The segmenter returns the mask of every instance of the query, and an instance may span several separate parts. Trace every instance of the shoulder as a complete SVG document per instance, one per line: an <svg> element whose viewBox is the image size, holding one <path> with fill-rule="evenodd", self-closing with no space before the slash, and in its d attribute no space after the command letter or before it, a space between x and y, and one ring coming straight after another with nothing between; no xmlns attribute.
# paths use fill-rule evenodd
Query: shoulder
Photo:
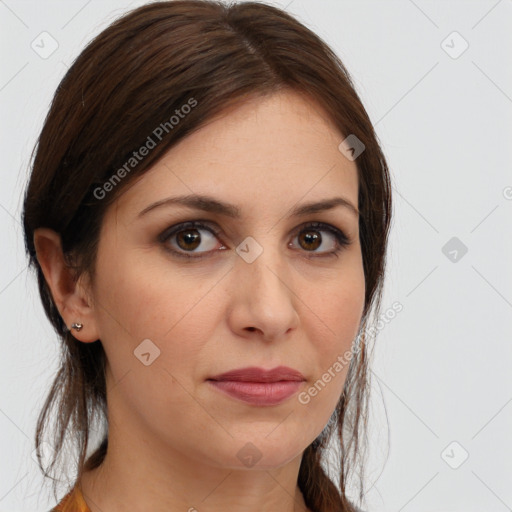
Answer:
<svg viewBox="0 0 512 512"><path fill-rule="evenodd" d="M91 512L87 505L79 488L76 485L72 490L67 493L62 499L50 512Z"/></svg>

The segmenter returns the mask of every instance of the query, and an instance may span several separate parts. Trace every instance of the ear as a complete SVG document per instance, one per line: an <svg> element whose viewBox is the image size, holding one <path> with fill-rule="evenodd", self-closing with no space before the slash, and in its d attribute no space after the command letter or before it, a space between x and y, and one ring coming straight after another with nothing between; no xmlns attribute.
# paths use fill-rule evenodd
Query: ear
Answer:
<svg viewBox="0 0 512 512"><path fill-rule="evenodd" d="M84 279L74 280L72 269L66 264L62 250L60 235L51 229L45 228L39 228L34 231L34 242L37 258L58 310L66 325L76 339L85 342L93 342L99 339L98 331L90 289L83 283ZM74 322L83 324L83 328L79 331L70 328Z"/></svg>

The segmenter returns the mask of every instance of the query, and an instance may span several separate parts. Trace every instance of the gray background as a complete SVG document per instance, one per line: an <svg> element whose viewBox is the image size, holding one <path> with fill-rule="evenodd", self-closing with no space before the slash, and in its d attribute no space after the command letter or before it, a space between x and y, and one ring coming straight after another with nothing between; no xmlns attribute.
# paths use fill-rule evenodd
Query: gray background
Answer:
<svg viewBox="0 0 512 512"><path fill-rule="evenodd" d="M379 135L390 166L394 185L394 216L388 257L389 267L382 312L398 301L404 308L380 330L374 359L369 482L365 509L373 511L501 512L512 509L512 382L510 370L512 359L512 181L511 162L512 69L510 65L512 1L400 1L289 0L273 3L285 8L325 39L345 62ZM114 0L40 1L0 0L1 67L0 84L1 133L0 142L0 311L2 328L0 386L0 512L47 510L54 504L31 457L36 419L57 366L58 343L40 305L34 277L27 272L20 221L22 191L27 179L30 154L54 92L68 66L88 41L124 11L147 2ZM39 45L38 52L51 50L51 38L40 34L47 31L59 47L44 59L30 45Z"/></svg>

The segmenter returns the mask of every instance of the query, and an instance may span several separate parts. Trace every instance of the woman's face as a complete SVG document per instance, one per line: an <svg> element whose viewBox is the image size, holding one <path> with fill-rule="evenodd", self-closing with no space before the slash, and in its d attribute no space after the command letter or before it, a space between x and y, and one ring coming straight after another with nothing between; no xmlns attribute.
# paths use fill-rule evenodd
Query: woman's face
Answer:
<svg viewBox="0 0 512 512"><path fill-rule="evenodd" d="M276 468L296 457L320 434L333 412L341 394L348 367L346 354L359 330L364 304L365 287L357 213L342 204L299 215L292 212L302 206L341 197L358 208L358 183L356 165L337 149L343 138L318 106L289 91L251 100L219 117L183 140L139 180L135 181L106 212L100 238L95 279L92 289L95 325L108 359L107 381L110 429L127 443L142 443L155 456L179 455L222 468ZM231 370L249 367L270 369L284 365L301 373L305 379L294 384L214 384L208 379ZM181 196L208 196L194 208L168 199ZM231 215L212 205L211 200L230 205ZM347 246L336 238L340 231L351 241ZM275 392L278 387L294 393L284 398ZM239 394L227 394L225 388L237 390ZM186 222L198 222L195 226L179 226ZM313 221L324 225L307 227Z"/></svg>

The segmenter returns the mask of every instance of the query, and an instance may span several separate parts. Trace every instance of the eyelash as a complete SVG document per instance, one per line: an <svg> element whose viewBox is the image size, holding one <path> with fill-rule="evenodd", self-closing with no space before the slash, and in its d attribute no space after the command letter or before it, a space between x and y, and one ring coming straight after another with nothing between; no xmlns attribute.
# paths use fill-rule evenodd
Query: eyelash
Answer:
<svg viewBox="0 0 512 512"><path fill-rule="evenodd" d="M200 256L195 256L191 253L181 252L170 248L166 242L179 232L191 229L205 229L209 231L217 238L221 235L221 231L214 226L204 221L189 221L177 225L167 229L159 236L159 241L164 245L166 250L178 257L188 260L199 260L211 256L213 251L203 251ZM310 229L321 231L326 231L333 235L337 243L337 247L331 252L315 254L314 252L309 256L305 256L309 259L329 257L338 257L338 253L353 242L341 230L329 224L321 222L310 222L300 226L294 233L294 237Z"/></svg>

